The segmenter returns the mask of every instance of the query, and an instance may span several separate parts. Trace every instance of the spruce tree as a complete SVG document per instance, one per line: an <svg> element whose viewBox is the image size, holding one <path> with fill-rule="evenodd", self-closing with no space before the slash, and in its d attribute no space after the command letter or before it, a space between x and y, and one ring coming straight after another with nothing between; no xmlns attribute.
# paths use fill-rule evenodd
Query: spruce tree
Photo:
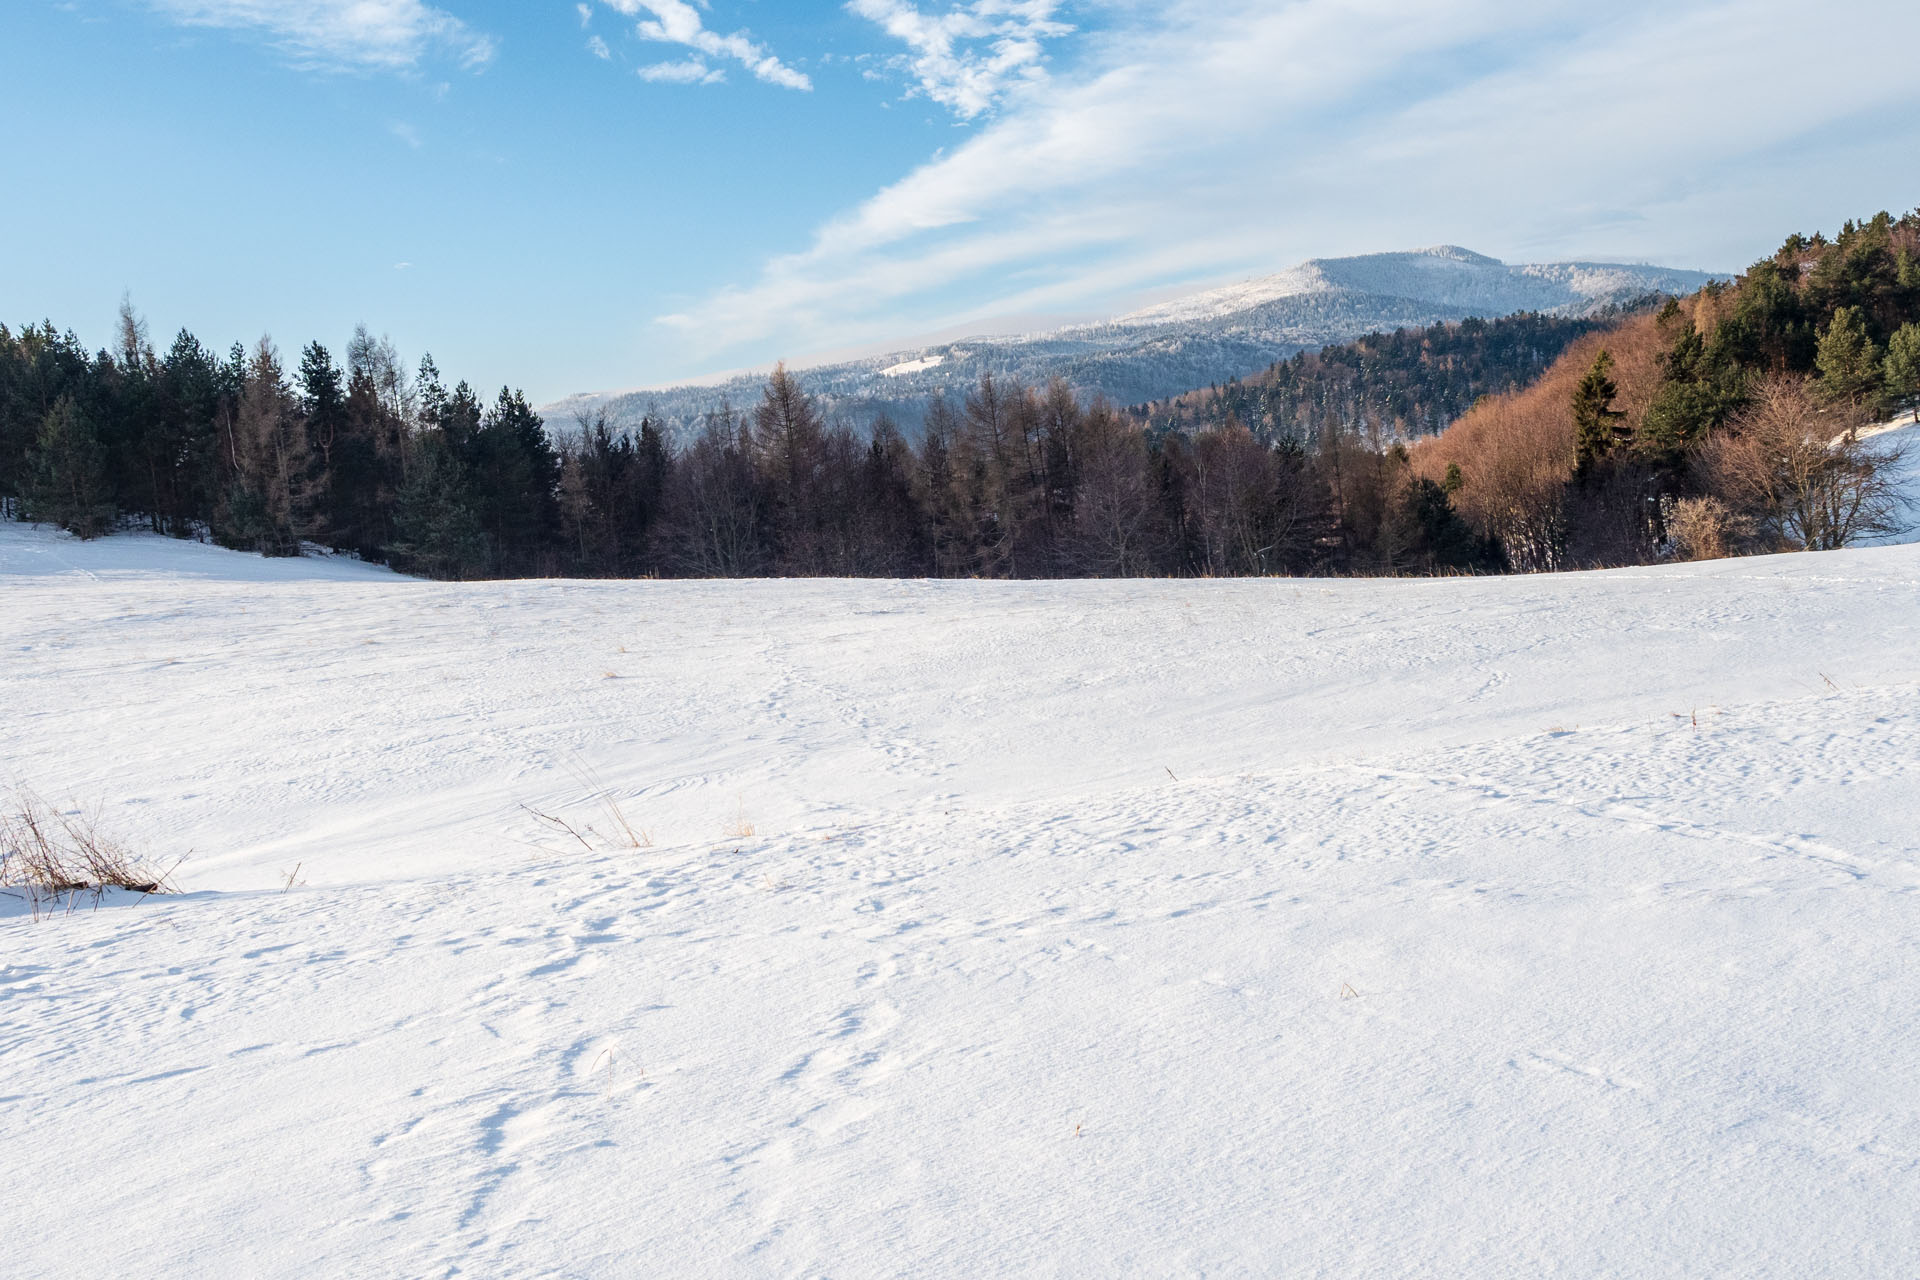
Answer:
<svg viewBox="0 0 1920 1280"><path fill-rule="evenodd" d="M306 418L311 441L325 458L330 451L340 429L345 407L345 394L342 375L327 347L315 340L304 349L299 373L301 409Z"/></svg>
<svg viewBox="0 0 1920 1280"><path fill-rule="evenodd" d="M62 396L44 417L33 448L26 512L33 519L54 523L86 540L106 532L116 515L106 474L106 455L93 422L79 410L71 396Z"/></svg>
<svg viewBox="0 0 1920 1280"><path fill-rule="evenodd" d="M1618 388L1612 376L1614 365L1610 352L1602 349L1576 389L1571 403L1575 430L1575 478L1585 479L1599 462L1612 452L1619 439L1618 425L1626 415L1612 407Z"/></svg>
<svg viewBox="0 0 1920 1280"><path fill-rule="evenodd" d="M423 445L411 475L398 496L395 515L396 537L391 549L397 568L438 578L465 579L485 573L489 556L488 539L468 501L460 465L439 438L429 438Z"/></svg>
<svg viewBox="0 0 1920 1280"><path fill-rule="evenodd" d="M336 453L346 433L346 398L342 374L325 345L315 340L304 349L299 370L299 401L309 447L306 482L313 519L314 534L342 546L332 535L350 523L345 513L337 509L341 497L333 492L332 483Z"/></svg>
<svg viewBox="0 0 1920 1280"><path fill-rule="evenodd" d="M1868 331L1864 312L1858 306L1842 306L1835 311L1827 328L1820 338L1816 356L1822 395L1831 402L1847 404L1857 409L1869 406L1876 399L1882 383L1881 356Z"/></svg>
<svg viewBox="0 0 1920 1280"><path fill-rule="evenodd" d="M160 410L155 430L149 433L147 462L155 496L154 524L161 530L184 538L211 519L218 489L217 462L221 386L217 358L186 330L180 331L158 368L155 384Z"/></svg>
<svg viewBox="0 0 1920 1280"><path fill-rule="evenodd" d="M1887 391L1894 404L1910 404L1916 422L1920 422L1920 323L1910 323L1899 328L1890 338L1884 364Z"/></svg>
<svg viewBox="0 0 1920 1280"><path fill-rule="evenodd" d="M466 462L467 491L496 558L494 571L509 577L545 572L552 537L558 528L557 496L561 464L545 431L543 421L521 393L503 387L493 408L482 415L463 449L452 427L468 417L464 403L472 395L464 382L457 387L450 405L449 440Z"/></svg>

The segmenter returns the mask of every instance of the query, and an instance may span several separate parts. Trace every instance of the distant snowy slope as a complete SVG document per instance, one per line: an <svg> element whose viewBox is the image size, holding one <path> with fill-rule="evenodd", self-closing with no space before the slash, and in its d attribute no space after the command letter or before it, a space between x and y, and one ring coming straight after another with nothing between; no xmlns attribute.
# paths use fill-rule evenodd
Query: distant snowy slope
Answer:
<svg viewBox="0 0 1920 1280"><path fill-rule="evenodd" d="M1457 246L1441 246L1419 251L1311 261L1289 270L1130 313L1113 322L1126 327L1222 321L1282 299L1333 293L1416 300L1491 317L1522 311L1569 313L1654 292L1690 294L1712 277L1704 273L1625 264L1568 263L1513 266Z"/></svg>
<svg viewBox="0 0 1920 1280"><path fill-rule="evenodd" d="M1920 545L1553 576L1382 581L428 583L387 575L323 581L302 566L149 538L78 545L49 531L0 526L0 775L83 805L154 854L186 853L180 897L75 904L36 922L20 898L0 896L0 1124L8 1277L547 1277L1246 1276L1908 1280L1920 1273L1920 836Z"/></svg>
<svg viewBox="0 0 1920 1280"><path fill-rule="evenodd" d="M805 369L801 381L831 412L862 425L884 413L912 430L937 394L957 403L985 374L1039 384L1060 376L1085 396L1102 395L1120 404L1143 403L1255 372L1294 353L1376 331L1523 311L1581 314L1656 292L1689 294L1712 278L1708 273L1635 265L1585 262L1514 266L1452 245L1427 250L1309 261L1286 271L1166 302L1102 323L1014 337L983 337ZM753 374L703 386L569 397L545 410L559 427L600 411L630 425L649 412L683 433L724 402L740 409L756 402L762 378Z"/></svg>

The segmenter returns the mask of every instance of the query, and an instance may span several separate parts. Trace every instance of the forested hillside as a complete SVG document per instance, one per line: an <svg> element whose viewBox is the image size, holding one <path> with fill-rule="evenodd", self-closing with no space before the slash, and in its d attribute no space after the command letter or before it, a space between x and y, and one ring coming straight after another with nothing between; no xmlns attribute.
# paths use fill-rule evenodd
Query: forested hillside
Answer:
<svg viewBox="0 0 1920 1280"><path fill-rule="evenodd" d="M1577 338L1612 327L1637 308L1608 308L1591 315L1563 316L1523 313L1491 320L1471 319L1370 335L1277 362L1259 375L1193 391L1137 410L1154 433L1201 431L1240 423L1265 440L1281 437L1313 438L1329 423L1357 431L1374 422L1395 436L1410 438L1442 431L1483 396L1511 392L1532 383Z"/></svg>
<svg viewBox="0 0 1920 1280"><path fill-rule="evenodd" d="M1742 276L1580 340L1531 388L1479 404L1442 436L1413 446L1414 474L1450 488L1455 507L1480 536L1498 542L1516 569L1644 562L1664 554L1704 556L1793 547L1832 548L1882 529L1891 507L1883 448L1857 431L1898 411L1920 411L1920 212L1896 219L1884 214L1845 226L1836 239L1795 235Z"/></svg>
<svg viewBox="0 0 1920 1280"><path fill-rule="evenodd" d="M868 431L829 421L794 376L777 369L748 413L710 412L687 439L648 419L626 429L600 415L553 426L506 387L487 402L464 380L449 388L430 357L410 372L390 343L357 331L341 361L316 341L291 365L268 338L220 357L184 331L162 353L127 306L114 350L92 352L48 323L0 333L0 499L9 511L93 537L133 518L159 532L286 556L316 544L433 577L695 575L1059 576L1477 572L1639 562L1665 556L1840 545L1883 526L1892 503L1873 447L1853 429L1920 396L1920 215L1880 216L1828 240L1796 236L1736 282L1581 333L1590 322L1529 316L1387 334L1276 366L1258 386L1188 397L1149 427L1103 402L1083 403L1063 378L1038 388L984 376L957 402L935 396L915 441L882 416ZM1416 439L1473 397L1481 401L1440 437Z"/></svg>

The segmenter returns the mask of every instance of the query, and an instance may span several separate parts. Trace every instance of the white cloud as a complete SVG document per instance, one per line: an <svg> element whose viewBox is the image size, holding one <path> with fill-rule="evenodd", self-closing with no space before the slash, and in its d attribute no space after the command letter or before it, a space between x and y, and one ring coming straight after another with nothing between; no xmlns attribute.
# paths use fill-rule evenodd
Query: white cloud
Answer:
<svg viewBox="0 0 1920 1280"><path fill-rule="evenodd" d="M497 50L493 37L474 31L453 15L416 0L148 0L154 9L182 24L261 33L306 66L400 70L415 66L432 52L445 53L472 70L489 63Z"/></svg>
<svg viewBox="0 0 1920 1280"><path fill-rule="evenodd" d="M591 25L593 11L590 5L586 3L577 3L576 10L580 18L582 30Z"/></svg>
<svg viewBox="0 0 1920 1280"><path fill-rule="evenodd" d="M423 141L417 129L411 124L401 121L396 121L389 125L390 132L397 138L413 149L417 150L422 148Z"/></svg>
<svg viewBox="0 0 1920 1280"><path fill-rule="evenodd" d="M613 8L629 17L641 17L636 28L638 36L647 41L682 45L705 57L738 62L762 81L789 89L811 91L811 78L784 63L742 31L723 36L706 28L699 11L683 0L603 0ZM647 78L672 80L682 73L667 73L666 68L687 68L695 61L657 64L658 76L649 76L644 68L641 74Z"/></svg>
<svg viewBox="0 0 1920 1280"><path fill-rule="evenodd" d="M637 74L643 79L658 83L689 84L717 84L725 81L724 71L711 68L699 58L689 58L683 61L658 63L640 67Z"/></svg>
<svg viewBox="0 0 1920 1280"><path fill-rule="evenodd" d="M1863 213L1794 173L1869 139L1889 158L1920 143L1920 89L1901 70L1899 51L1920 42L1920 9L1904 0L1848 0L1849 18L1780 42L1774 33L1793 24L1797 0L1620 0L1602 12L1578 0L1177 0L1163 5L1110 0L1110 25L1084 41L1076 70L1021 88L980 131L818 228L808 250L768 260L757 277L662 320L684 332L696 355L746 342L836 346L1013 312L1096 308L1168 282L1279 268L1301 257L1455 241L1508 257L1609 253L1715 268L1743 265L1738 254L1704 256L1736 235L1784 236L1811 207L1815 226ZM1855 162L1856 185L1881 204L1911 197ZM1875 29L1871 48L1846 33Z"/></svg>
<svg viewBox="0 0 1920 1280"><path fill-rule="evenodd" d="M1069 35L1074 27L1055 19L1061 0L971 0L935 17L904 0L848 0L847 10L880 26L888 35L906 45L910 52L894 61L915 77L915 91L967 120L983 115L1014 89L1046 81L1044 40Z"/></svg>
<svg viewBox="0 0 1920 1280"><path fill-rule="evenodd" d="M587 47L594 56L602 60L610 60L612 55L610 49L604 40L598 35L593 35L588 40Z"/></svg>

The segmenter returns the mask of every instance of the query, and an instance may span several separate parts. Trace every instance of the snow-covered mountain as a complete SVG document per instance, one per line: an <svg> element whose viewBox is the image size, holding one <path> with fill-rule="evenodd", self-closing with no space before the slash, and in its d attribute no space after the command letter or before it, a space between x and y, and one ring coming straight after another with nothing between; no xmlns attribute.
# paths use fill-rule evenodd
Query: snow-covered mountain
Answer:
<svg viewBox="0 0 1920 1280"><path fill-rule="evenodd" d="M1080 393L1130 405L1250 374L1297 352L1383 330L1524 311L1580 315L1650 293L1691 293L1714 277L1708 273L1643 265L1587 262L1511 265L1455 245L1422 250L1309 261L1285 271L1174 299L1103 322L1026 335L972 338L804 369L801 380L831 413L863 426L885 413L912 430L938 394L956 402L986 374L1037 384L1062 376ZM557 428L604 410L614 421L631 424L648 412L683 432L720 405L749 406L756 400L763 375L755 373L708 385L571 396L544 411Z"/></svg>
<svg viewBox="0 0 1920 1280"><path fill-rule="evenodd" d="M1260 311L1271 303L1319 295L1340 294L1420 301L1490 316L1525 311L1568 313L1653 292L1690 293L1711 277L1705 273L1623 264L1574 262L1514 266L1458 246L1444 245L1422 250L1309 261L1282 272L1199 293L1130 313L1113 322L1120 327L1151 327L1229 321Z"/></svg>

